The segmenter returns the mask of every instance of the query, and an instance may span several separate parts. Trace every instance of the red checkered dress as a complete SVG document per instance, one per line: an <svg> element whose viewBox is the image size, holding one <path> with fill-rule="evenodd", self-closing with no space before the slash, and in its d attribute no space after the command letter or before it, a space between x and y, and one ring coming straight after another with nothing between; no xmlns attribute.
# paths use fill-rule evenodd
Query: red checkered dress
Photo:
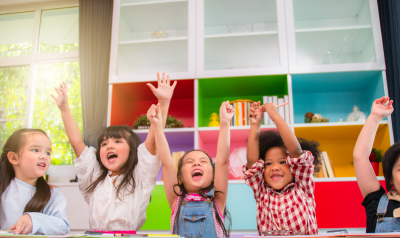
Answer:
<svg viewBox="0 0 400 238"><path fill-rule="evenodd" d="M314 189L314 176L313 178L314 167L313 163L314 159L312 153L308 151L304 151L300 157L291 159L290 155L286 157L287 162L291 169L295 181L289 184L280 192L274 190L264 181L264 161L260 159L250 169L246 170L246 166L243 167L243 172L245 176L245 181L253 190L257 206L257 226L259 234L264 231L281 230L298 231L305 235L310 235L318 233L315 208Z"/></svg>

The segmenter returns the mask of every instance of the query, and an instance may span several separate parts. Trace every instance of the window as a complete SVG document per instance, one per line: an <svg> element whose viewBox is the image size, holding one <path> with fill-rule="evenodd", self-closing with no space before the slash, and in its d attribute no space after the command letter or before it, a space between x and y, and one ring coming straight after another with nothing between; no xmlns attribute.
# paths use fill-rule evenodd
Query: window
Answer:
<svg viewBox="0 0 400 238"><path fill-rule="evenodd" d="M8 137L17 129L26 128L38 128L44 130L52 140L52 164L72 164L75 157L74 153L66 135L59 110L50 95L55 93L54 87L65 81L69 88L69 104L74 117L79 127L83 132L81 97L78 45L79 37L79 8L74 4L66 7L64 2L62 8L55 5L44 7L32 6L32 9L25 12L0 14L0 30L3 34L0 38L0 151Z"/></svg>

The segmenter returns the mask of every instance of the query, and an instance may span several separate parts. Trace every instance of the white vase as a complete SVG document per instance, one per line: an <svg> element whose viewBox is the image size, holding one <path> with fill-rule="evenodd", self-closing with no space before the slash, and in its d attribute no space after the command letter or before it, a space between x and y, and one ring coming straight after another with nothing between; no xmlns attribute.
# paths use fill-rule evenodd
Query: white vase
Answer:
<svg viewBox="0 0 400 238"><path fill-rule="evenodd" d="M50 165L50 166L46 173L49 177L49 183L68 183L71 181L69 180L75 179L76 174L75 173L74 165Z"/></svg>

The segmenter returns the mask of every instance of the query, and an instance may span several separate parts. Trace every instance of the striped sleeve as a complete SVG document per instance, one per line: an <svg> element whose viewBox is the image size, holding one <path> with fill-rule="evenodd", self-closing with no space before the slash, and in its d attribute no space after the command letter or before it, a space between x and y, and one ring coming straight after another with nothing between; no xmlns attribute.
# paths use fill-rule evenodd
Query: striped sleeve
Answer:
<svg viewBox="0 0 400 238"><path fill-rule="evenodd" d="M69 233L69 224L66 213L65 208L66 210L67 203L66 199L58 188L54 188L56 189L52 189L52 196L50 200L43 211L43 213L34 212L30 212L26 213L31 217L32 223L32 234L58 235L63 235Z"/></svg>

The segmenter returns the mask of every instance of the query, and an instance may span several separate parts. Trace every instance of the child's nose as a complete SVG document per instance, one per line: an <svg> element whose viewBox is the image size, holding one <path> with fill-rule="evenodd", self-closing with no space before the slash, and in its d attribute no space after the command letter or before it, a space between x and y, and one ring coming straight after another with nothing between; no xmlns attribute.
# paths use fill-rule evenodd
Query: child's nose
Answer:
<svg viewBox="0 0 400 238"><path fill-rule="evenodd" d="M194 161L193 166L199 166L201 164L199 162L195 162Z"/></svg>

